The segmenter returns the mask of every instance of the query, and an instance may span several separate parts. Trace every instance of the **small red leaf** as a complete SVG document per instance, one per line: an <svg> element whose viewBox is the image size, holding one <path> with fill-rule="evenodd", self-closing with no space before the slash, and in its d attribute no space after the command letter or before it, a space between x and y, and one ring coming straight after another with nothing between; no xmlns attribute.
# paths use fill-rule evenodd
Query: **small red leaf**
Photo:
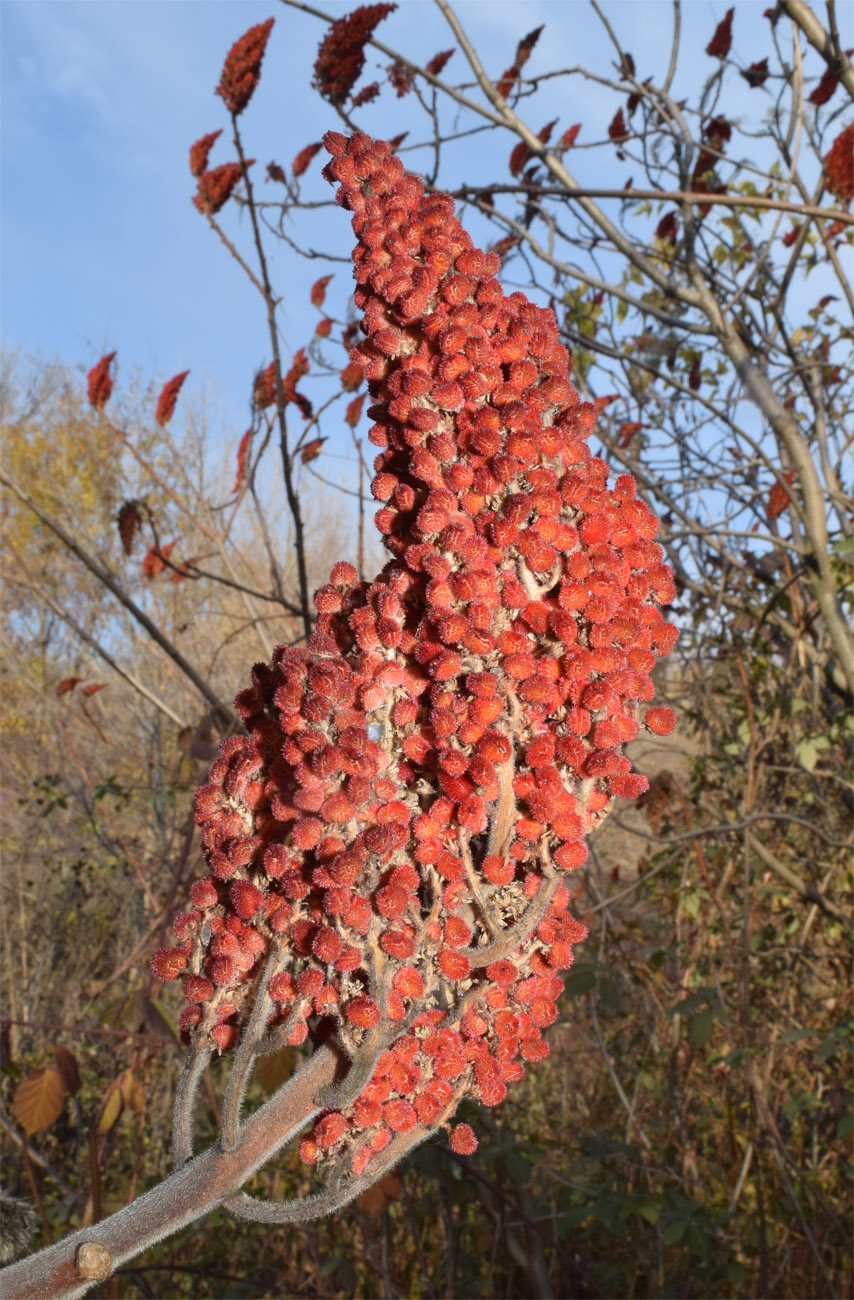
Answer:
<svg viewBox="0 0 854 1300"><path fill-rule="evenodd" d="M629 138L629 134L625 122L622 109L620 107L617 111L608 129L608 134L611 140L615 142L623 141Z"/></svg>
<svg viewBox="0 0 854 1300"><path fill-rule="evenodd" d="M69 677L61 681L56 688L56 692L57 697L61 697L70 692L83 680L79 677Z"/></svg>
<svg viewBox="0 0 854 1300"><path fill-rule="evenodd" d="M91 683L82 687L83 694L88 697L91 697L107 687L107 683Z"/></svg>
<svg viewBox="0 0 854 1300"><path fill-rule="evenodd" d="M741 73L750 87L754 88L762 86L767 78L770 74L767 57L759 61L753 63Z"/></svg>
<svg viewBox="0 0 854 1300"><path fill-rule="evenodd" d="M527 161L530 156L528 146L524 141L520 141L514 146L509 159L509 169L514 176L518 176L522 172Z"/></svg>
<svg viewBox="0 0 854 1300"><path fill-rule="evenodd" d="M294 176L300 176L304 174L314 157L319 153L322 148L322 143L319 142L310 144L301 149L292 161L292 169Z"/></svg>
<svg viewBox="0 0 854 1300"><path fill-rule="evenodd" d="M238 447L237 456L237 471L235 481L231 492L236 492L241 485L245 477L246 465L253 433L251 426L244 434L241 439Z"/></svg>
<svg viewBox="0 0 854 1300"><path fill-rule="evenodd" d="M361 416L362 409L365 399L365 394L362 394L351 400L345 411L345 423L353 429L357 426Z"/></svg>
<svg viewBox="0 0 854 1300"><path fill-rule="evenodd" d="M808 97L808 101L816 106L822 106L828 102L833 95L838 85L838 78L831 68L827 67L817 85Z"/></svg>
<svg viewBox="0 0 854 1300"><path fill-rule="evenodd" d="M496 90L503 98L507 98L510 93L517 78L519 70L515 63L503 73L501 78L496 84Z"/></svg>
<svg viewBox="0 0 854 1300"><path fill-rule="evenodd" d="M237 115L243 112L250 100L260 78L260 70L266 47L275 19L271 17L264 22L254 25L241 36L230 49L225 61L220 81L215 92L222 97L230 113Z"/></svg>
<svg viewBox="0 0 854 1300"><path fill-rule="evenodd" d="M656 228L655 233L655 238L661 240L666 240L675 246L677 237L677 213L674 211L668 213L661 219Z"/></svg>
<svg viewBox="0 0 854 1300"><path fill-rule="evenodd" d="M847 209L854 197L854 120L834 141L824 160L828 188Z"/></svg>
<svg viewBox="0 0 854 1300"><path fill-rule="evenodd" d="M618 431L618 446L622 449L626 449L630 444L635 435L643 428L643 423L636 421L623 422Z"/></svg>
<svg viewBox="0 0 854 1300"><path fill-rule="evenodd" d="M362 367L354 362L350 362L340 373L341 386L344 391L354 391L359 387L363 380L364 376L364 371Z"/></svg>
<svg viewBox="0 0 854 1300"><path fill-rule="evenodd" d="M438 77L449 60L455 52L455 47L441 52L434 56L425 66L426 71L432 75Z"/></svg>
<svg viewBox="0 0 854 1300"><path fill-rule="evenodd" d="M286 184L286 176L281 166L275 162L270 162L267 166L268 179L278 183Z"/></svg>
<svg viewBox="0 0 854 1300"><path fill-rule="evenodd" d="M784 484L777 480L772 486L769 492L766 510L768 520L773 521L788 507L791 501L791 495ZM794 478L794 471L790 470L783 475L784 483L791 488Z"/></svg>
<svg viewBox="0 0 854 1300"><path fill-rule="evenodd" d="M313 284L310 294L310 300L313 305L319 308L325 302L326 288L334 275L330 274L320 278Z"/></svg>
<svg viewBox="0 0 854 1300"><path fill-rule="evenodd" d="M223 132L219 129L202 137L191 146L189 156L191 173L194 177L199 177L206 171L210 150L217 139Z"/></svg>
<svg viewBox="0 0 854 1300"><path fill-rule="evenodd" d="M594 405L597 412L601 412L614 402L620 400L620 394L610 394L594 399Z"/></svg>
<svg viewBox="0 0 854 1300"><path fill-rule="evenodd" d="M322 445L328 440L324 437L318 437L308 442L301 451L301 460L303 464L308 464L319 456Z"/></svg>
<svg viewBox="0 0 854 1300"><path fill-rule="evenodd" d="M732 24L734 12L734 8L730 8L723 19L717 26L710 42L706 49L706 53L712 57L725 58L730 51L732 40Z"/></svg>
<svg viewBox="0 0 854 1300"><path fill-rule="evenodd" d="M194 204L203 214L214 215L224 206L243 176L243 170L240 163L231 161L203 173L199 178L197 192L193 199ZM254 160L247 160L245 165L247 169L254 164Z"/></svg>
<svg viewBox="0 0 854 1300"><path fill-rule="evenodd" d="M581 128L581 124L579 123L570 127L563 133L557 146L558 150L563 150L572 147L576 139Z"/></svg>
<svg viewBox="0 0 854 1300"><path fill-rule="evenodd" d="M176 375L165 384L158 400L155 417L156 423L162 427L168 423L174 413L177 397L190 370L187 370Z"/></svg>
<svg viewBox="0 0 854 1300"><path fill-rule="evenodd" d="M255 378L253 389L253 403L257 410L262 410L274 404L276 400L275 371L275 363L271 362L266 368L259 371Z"/></svg>
<svg viewBox="0 0 854 1300"><path fill-rule="evenodd" d="M530 31L518 44L514 62L517 69L519 69L526 63L538 41L541 34L544 29L544 25Z"/></svg>
<svg viewBox="0 0 854 1300"><path fill-rule="evenodd" d="M102 410L109 399L112 391L113 383L110 373L111 364L116 355L115 351L102 357L87 375L88 401L94 410Z"/></svg>
<svg viewBox="0 0 854 1300"><path fill-rule="evenodd" d="M177 542L173 541L160 547L153 546L146 552L141 565L143 577L151 581L166 569L166 563Z"/></svg>
<svg viewBox="0 0 854 1300"><path fill-rule="evenodd" d="M693 361L688 380L689 386L692 391L698 391L701 385L701 362L699 356Z"/></svg>
<svg viewBox="0 0 854 1300"><path fill-rule="evenodd" d="M120 509L116 520L120 538L124 552L129 556L132 552L136 535L142 523L142 515L139 501L130 500L123 503Z"/></svg>

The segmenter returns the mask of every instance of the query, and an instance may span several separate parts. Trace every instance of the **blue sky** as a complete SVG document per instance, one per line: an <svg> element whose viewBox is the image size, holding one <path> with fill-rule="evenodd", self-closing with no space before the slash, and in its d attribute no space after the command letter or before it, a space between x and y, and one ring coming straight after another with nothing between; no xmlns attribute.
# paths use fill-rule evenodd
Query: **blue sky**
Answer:
<svg viewBox="0 0 854 1300"><path fill-rule="evenodd" d="M260 87L241 121L259 183L270 159L287 166L301 147L338 123L332 110L310 88L311 68L324 27L317 19L268 0L6 0L2 5L2 327L4 344L87 369L105 351L119 350L120 380L137 372L154 383L188 367L194 392L205 393L236 440L246 425L252 375L270 356L263 312L254 291L189 201L195 187L186 165L189 144L208 130L226 128L212 163L231 159L225 110L213 93L227 49L249 26L272 15L276 20ZM535 70L586 62L607 73L612 56L592 9L578 0L459 0L457 11L493 76L510 64L518 37L543 21L548 25L528 68ZM605 5L642 75L668 58L672 9L668 0ZM326 268L271 242L275 283L283 296L282 333L291 350L308 341L318 315L307 304L309 286ZM376 33L384 42L422 60L456 42L431 0L404 0ZM582 118L602 134L617 104L612 93L574 79L555 106L561 129ZM702 51L726 5L690 0L684 7L684 48L703 59L702 76L710 70ZM760 1L738 6L735 47L748 63L765 52L769 30ZM385 92L361 119L366 130L390 136L405 128L414 106ZM302 230L316 242L345 256L353 243L344 213L328 211ZM507 140L461 149L453 165L460 178L482 181L488 174L490 151L506 166ZM235 212L223 213L223 223L244 249L249 248ZM316 160L304 193L327 197ZM459 52L444 74L453 82L465 75ZM337 280L339 311L350 276L342 265ZM329 0L324 8L337 15L354 7ZM381 57L369 51L366 80ZM538 120L550 107L546 102L533 113Z"/></svg>

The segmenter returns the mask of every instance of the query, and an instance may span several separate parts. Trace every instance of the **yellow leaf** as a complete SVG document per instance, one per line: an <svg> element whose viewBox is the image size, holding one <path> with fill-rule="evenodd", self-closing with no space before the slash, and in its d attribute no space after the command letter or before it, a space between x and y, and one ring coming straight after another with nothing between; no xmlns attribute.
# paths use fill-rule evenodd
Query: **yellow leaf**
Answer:
<svg viewBox="0 0 854 1300"><path fill-rule="evenodd" d="M59 1116L63 1108L66 1095L66 1089L60 1072L51 1066L33 1072L19 1084L12 1101L12 1111L28 1137L33 1134L50 1126Z"/></svg>
<svg viewBox="0 0 854 1300"><path fill-rule="evenodd" d="M99 1133L106 1133L113 1127L118 1120L123 1109L124 1103L119 1081L115 1080L110 1086L97 1128Z"/></svg>
<svg viewBox="0 0 854 1300"><path fill-rule="evenodd" d="M132 1111L140 1112L145 1106L145 1089L130 1069L125 1069L116 1081L124 1102Z"/></svg>

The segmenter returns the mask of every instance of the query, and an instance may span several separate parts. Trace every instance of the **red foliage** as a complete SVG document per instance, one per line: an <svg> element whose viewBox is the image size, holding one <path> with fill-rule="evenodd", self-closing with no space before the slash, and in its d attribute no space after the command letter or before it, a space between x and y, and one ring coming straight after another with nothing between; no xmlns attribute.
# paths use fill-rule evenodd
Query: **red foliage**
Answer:
<svg viewBox="0 0 854 1300"><path fill-rule="evenodd" d="M188 370L178 374L168 381L162 390L157 405L155 419L157 424L163 428L172 418L179 392L190 370Z"/></svg>
<svg viewBox="0 0 854 1300"><path fill-rule="evenodd" d="M581 128L581 124L577 123L567 129L562 135L556 148L560 151L572 147L576 139Z"/></svg>
<svg viewBox="0 0 854 1300"><path fill-rule="evenodd" d="M308 464L319 456L322 446L327 440L325 437L318 437L308 442L301 450L301 460L303 464Z"/></svg>
<svg viewBox="0 0 854 1300"><path fill-rule="evenodd" d="M675 246L677 238L677 212L673 211L668 213L661 219L656 228L655 233L655 238L668 241Z"/></svg>
<svg viewBox="0 0 854 1300"><path fill-rule="evenodd" d="M767 519L772 522L791 504L791 493L786 489L794 483L794 471L790 470L783 474L783 482L776 479L769 492L766 509Z"/></svg>
<svg viewBox="0 0 854 1300"><path fill-rule="evenodd" d="M224 164L203 173L199 178L197 192L192 201L200 211L208 215L215 215L227 202L243 175L240 163L233 162ZM247 168L253 164L255 160L248 160L246 164Z"/></svg>
<svg viewBox="0 0 854 1300"><path fill-rule="evenodd" d="M292 163L292 169L294 176L300 176L304 174L314 157L319 153L322 148L322 143L313 143L303 147L295 157Z"/></svg>
<svg viewBox="0 0 854 1300"><path fill-rule="evenodd" d="M351 108L355 110L374 100L380 94L380 87L379 82L375 81L365 86L351 98Z"/></svg>
<svg viewBox="0 0 854 1300"><path fill-rule="evenodd" d="M210 151L214 143L222 133L221 128L202 137L191 146L189 156L190 169L193 176L200 177L207 169L207 164Z"/></svg>
<svg viewBox="0 0 854 1300"><path fill-rule="evenodd" d="M608 134L610 139L615 142L619 142L624 141L629 138L629 133L624 118L622 109L618 109L608 128Z"/></svg>
<svg viewBox="0 0 854 1300"><path fill-rule="evenodd" d="M283 396L286 404L291 402L298 406L304 418L310 418L313 412L310 401L296 390L296 383L309 371L309 363L304 349L300 348L294 355L292 365L282 380ZM259 411L276 404L275 362L271 362L269 366L258 373L255 380L253 394L253 403Z"/></svg>
<svg viewBox="0 0 854 1300"><path fill-rule="evenodd" d="M618 432L618 446L622 449L626 449L630 444L636 434L642 430L643 424L637 421L629 421L622 424Z"/></svg>
<svg viewBox="0 0 854 1300"><path fill-rule="evenodd" d="M314 68L313 87L334 105L342 104L350 94L363 69L365 60L364 47L379 23L398 7L393 3L381 3L373 5L360 6L351 13L333 21L319 48Z"/></svg>
<svg viewBox="0 0 854 1300"><path fill-rule="evenodd" d="M102 410L111 396L113 382L110 372L111 364L116 355L115 351L103 356L89 372L87 378L88 403L96 410Z"/></svg>
<svg viewBox="0 0 854 1300"><path fill-rule="evenodd" d="M245 478L247 462L254 430L251 426L242 436L238 447L237 456L237 468L235 480L232 489L232 493L236 492L241 486Z"/></svg>
<svg viewBox="0 0 854 1300"><path fill-rule="evenodd" d="M70 677L62 680L57 686L55 692L57 697L61 697L66 694L74 690L75 687L81 683L82 679L78 677Z"/></svg>
<svg viewBox="0 0 854 1300"><path fill-rule="evenodd" d="M730 50L732 41L732 24L734 12L734 8L730 8L723 19L717 26L710 42L706 49L706 53L711 56L723 59L727 56Z"/></svg>
<svg viewBox="0 0 854 1300"><path fill-rule="evenodd" d="M759 61L752 63L742 74L750 87L754 88L762 86L770 74L767 57Z"/></svg>
<svg viewBox="0 0 854 1300"><path fill-rule="evenodd" d="M808 101L817 107L826 104L835 92L838 85L838 79L832 68L826 67L819 82L808 97Z"/></svg>
<svg viewBox="0 0 854 1300"><path fill-rule="evenodd" d="M313 285L310 292L310 300L312 304L318 308L322 306L325 300L326 288L334 275L330 274L320 278Z"/></svg>
<svg viewBox="0 0 854 1300"><path fill-rule="evenodd" d="M524 141L520 141L514 147L511 152L509 160L509 168L512 175L518 176L523 170L530 156L530 152L527 145Z"/></svg>
<svg viewBox="0 0 854 1300"><path fill-rule="evenodd" d="M363 339L351 352L352 387L366 377L374 424L376 521L391 559L373 583L360 582L353 565L339 563L316 594L317 629L304 646L280 646L234 702L244 730L224 741L194 804L209 874L174 927L179 948L155 956L155 973L175 978L190 960L203 985L187 980L183 1037L226 1051L237 1041L273 937L285 956L271 984L271 1033L281 1024L296 1044L305 1040L309 1019L324 1018L353 1056L371 1033L383 1035L373 1075L354 1104L322 1115L299 1147L304 1160L324 1166L345 1159L360 1174L383 1148L450 1119L464 1096L495 1106L529 1063L544 1058L565 970L586 930L571 914L565 876L585 862L587 837L620 798L636 798L647 787L623 752L654 693L650 671L677 638L658 610L676 591L656 538L658 523L625 474L609 486L609 467L587 447L597 413L573 388L554 313L500 287L498 254L476 249L445 194L428 194L383 142L328 133L326 178L338 183L338 201L353 214L356 304L363 314ZM666 735L673 715L661 708L646 711L645 726ZM471 1152L476 1140L466 1125L450 1137L454 1151ZM396 264L384 255L391 238L409 250ZM376 950L383 954L383 979L376 978ZM479 848L487 831L494 851Z"/></svg>
<svg viewBox="0 0 854 1300"><path fill-rule="evenodd" d="M438 77L451 57L455 52L455 47L436 54L431 60L426 63L425 70L433 76Z"/></svg>
<svg viewBox="0 0 854 1300"><path fill-rule="evenodd" d="M849 207L854 196L854 120L836 138L824 160L827 187L845 208Z"/></svg>
<svg viewBox="0 0 854 1300"><path fill-rule="evenodd" d="M236 116L244 111L250 100L259 81L262 62L269 37L275 20L271 18L252 27L230 48L216 92L222 97L230 113Z"/></svg>
<svg viewBox="0 0 854 1300"><path fill-rule="evenodd" d="M403 97L411 91L414 83L414 74L408 65L399 60L395 60L388 68L389 80L396 91L398 98Z"/></svg>
<svg viewBox="0 0 854 1300"><path fill-rule="evenodd" d="M134 541L142 522L142 513L140 503L135 500L130 500L123 503L118 513L116 521L124 553L129 556L132 552Z"/></svg>
<svg viewBox="0 0 854 1300"><path fill-rule="evenodd" d="M353 429L358 425L360 419L365 398L365 394L362 394L352 400L347 406L345 412L345 423Z"/></svg>
<svg viewBox="0 0 854 1300"><path fill-rule="evenodd" d="M146 553L142 562L142 575L150 581L160 575L167 567L167 562L176 544L176 541L160 546L152 546Z"/></svg>

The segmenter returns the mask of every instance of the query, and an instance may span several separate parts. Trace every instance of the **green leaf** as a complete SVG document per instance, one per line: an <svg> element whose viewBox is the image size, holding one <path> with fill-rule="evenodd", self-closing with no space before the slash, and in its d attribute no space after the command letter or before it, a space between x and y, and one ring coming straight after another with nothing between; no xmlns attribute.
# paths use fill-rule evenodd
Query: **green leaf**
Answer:
<svg viewBox="0 0 854 1300"><path fill-rule="evenodd" d="M653 1224L657 1222L661 1212L661 1204L654 1200L648 1199L640 1201L634 1208L636 1212L649 1223Z"/></svg>
<svg viewBox="0 0 854 1300"><path fill-rule="evenodd" d="M685 1235L688 1225L687 1221L680 1219L673 1219L664 1228L662 1234L662 1239L665 1245L672 1245L680 1242Z"/></svg>
<svg viewBox="0 0 854 1300"><path fill-rule="evenodd" d="M694 1047L701 1048L708 1042L712 1035L714 1028L714 1019L710 1008L704 1008L688 1020L688 1036Z"/></svg>
<svg viewBox="0 0 854 1300"><path fill-rule="evenodd" d="M586 994L595 986L596 980L595 972L591 969L575 969L566 979L564 989L567 995L575 997Z"/></svg>

